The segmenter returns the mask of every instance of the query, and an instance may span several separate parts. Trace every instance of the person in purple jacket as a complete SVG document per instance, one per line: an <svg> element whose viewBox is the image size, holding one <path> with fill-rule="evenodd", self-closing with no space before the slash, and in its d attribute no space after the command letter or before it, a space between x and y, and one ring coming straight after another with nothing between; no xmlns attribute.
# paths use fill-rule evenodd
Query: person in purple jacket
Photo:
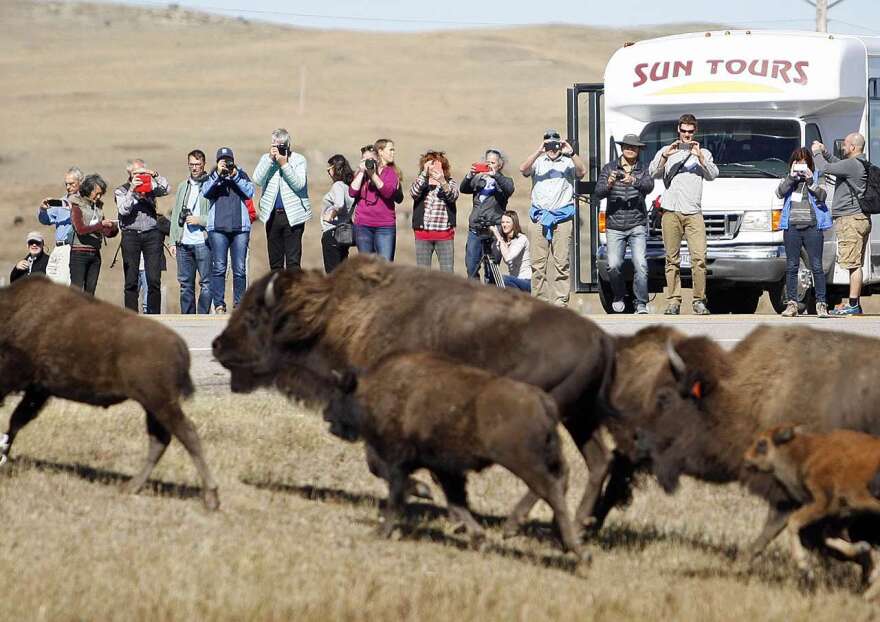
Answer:
<svg viewBox="0 0 880 622"><path fill-rule="evenodd" d="M355 221L356 227L355 240L359 253L376 253L390 261L394 259L396 240L395 196L399 194L402 178L401 172L394 162L395 150L393 141L386 139L378 139L374 145L374 151L364 151L360 165L350 186L349 193L356 201Z"/></svg>

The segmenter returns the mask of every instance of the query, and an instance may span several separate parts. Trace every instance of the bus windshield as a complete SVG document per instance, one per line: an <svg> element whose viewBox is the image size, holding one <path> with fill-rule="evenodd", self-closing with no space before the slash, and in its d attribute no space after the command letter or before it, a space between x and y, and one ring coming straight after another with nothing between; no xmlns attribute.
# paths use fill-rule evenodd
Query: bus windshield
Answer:
<svg viewBox="0 0 880 622"><path fill-rule="evenodd" d="M788 161L793 151L801 145L801 134L799 122L791 120L754 119L710 119L699 121L695 140L711 152L715 163L719 167L719 177L756 178L781 178L789 172ZM657 152L678 138L676 120L649 123L641 133L641 139L646 145L641 156L644 162L650 162Z"/></svg>

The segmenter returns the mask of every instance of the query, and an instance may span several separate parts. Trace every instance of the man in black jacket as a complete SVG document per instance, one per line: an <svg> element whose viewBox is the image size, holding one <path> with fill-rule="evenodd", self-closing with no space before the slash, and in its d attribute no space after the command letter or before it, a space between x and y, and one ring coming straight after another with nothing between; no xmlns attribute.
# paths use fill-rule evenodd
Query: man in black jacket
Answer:
<svg viewBox="0 0 880 622"><path fill-rule="evenodd" d="M10 282L13 282L20 278L36 274L41 274L45 275L49 257L44 251L44 239L41 233L33 231L27 235L28 255L14 266L10 276Z"/></svg>
<svg viewBox="0 0 880 622"><path fill-rule="evenodd" d="M509 198L514 192L514 183L512 178L505 176L502 172L505 162L504 156L500 149L490 147L485 153L485 166L488 170L483 173L478 165L474 165L459 186L460 193L473 195L473 207L469 217L469 227L465 253L465 261L468 277L479 278L480 261L482 254L483 239L491 240L493 236L488 227L492 225L498 225L507 208Z"/></svg>
<svg viewBox="0 0 880 622"><path fill-rule="evenodd" d="M606 229L608 260L608 270L611 282L613 296L612 309L619 314L625 309L624 298L626 290L621 271L627 244L631 247L634 272L634 289L636 314L647 314L648 282L646 252L647 230L647 214L645 196L653 190L654 182L646 165L639 161L639 154L644 145L635 134L626 134L622 140L616 141L621 147L623 156L605 165L600 174L595 191L598 198L606 200Z"/></svg>

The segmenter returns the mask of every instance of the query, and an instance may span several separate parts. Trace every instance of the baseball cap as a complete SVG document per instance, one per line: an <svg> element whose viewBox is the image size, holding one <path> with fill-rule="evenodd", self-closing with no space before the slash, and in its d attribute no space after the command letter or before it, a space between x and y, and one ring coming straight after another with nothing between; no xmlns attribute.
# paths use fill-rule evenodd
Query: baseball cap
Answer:
<svg viewBox="0 0 880 622"><path fill-rule="evenodd" d="M32 241L35 241L41 244L44 244L44 237L40 232L36 231L32 231L27 234L26 241L29 246Z"/></svg>
<svg viewBox="0 0 880 622"><path fill-rule="evenodd" d="M230 159L234 160L233 151L228 147L222 147L217 150L216 155L216 161L220 161L222 159Z"/></svg>

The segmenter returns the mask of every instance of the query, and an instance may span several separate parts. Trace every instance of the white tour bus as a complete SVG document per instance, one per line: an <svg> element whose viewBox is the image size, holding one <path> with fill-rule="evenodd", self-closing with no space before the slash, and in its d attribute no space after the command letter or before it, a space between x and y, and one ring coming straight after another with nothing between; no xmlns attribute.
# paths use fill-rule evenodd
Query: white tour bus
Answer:
<svg viewBox="0 0 880 622"><path fill-rule="evenodd" d="M712 312L754 313L763 290L769 292L775 309L784 309L785 254L778 224L783 202L774 193L794 148L820 140L838 155L845 135L856 130L866 136L870 161L880 165L880 37L871 38L803 32L721 31L678 35L626 44L611 57L604 72L604 84L576 84L568 90L568 132L587 158L589 175L577 185L577 222L573 255L575 289L580 292L598 291L605 310L610 312L611 301L604 230L604 204L591 199L601 166L620 155L615 140L635 132L647 146L640 157L647 164L659 150L677 138L676 123L680 114L694 113L699 124L696 140L711 151L720 172L718 179L703 184L703 212L708 237L707 262L708 303ZM835 265L836 240L831 230L825 234L824 262L828 278L829 302L836 303L847 291L848 273ZM880 291L880 216L875 216L864 267L865 295ZM663 246L659 230L650 230L647 247L650 291L662 293L665 282ZM802 256L798 296L804 305L812 303L812 277ZM682 243L682 285L690 286L690 257ZM649 204L664 191L662 180L656 180ZM631 288L632 264L627 258L624 273ZM834 178L827 184L830 205Z"/></svg>

